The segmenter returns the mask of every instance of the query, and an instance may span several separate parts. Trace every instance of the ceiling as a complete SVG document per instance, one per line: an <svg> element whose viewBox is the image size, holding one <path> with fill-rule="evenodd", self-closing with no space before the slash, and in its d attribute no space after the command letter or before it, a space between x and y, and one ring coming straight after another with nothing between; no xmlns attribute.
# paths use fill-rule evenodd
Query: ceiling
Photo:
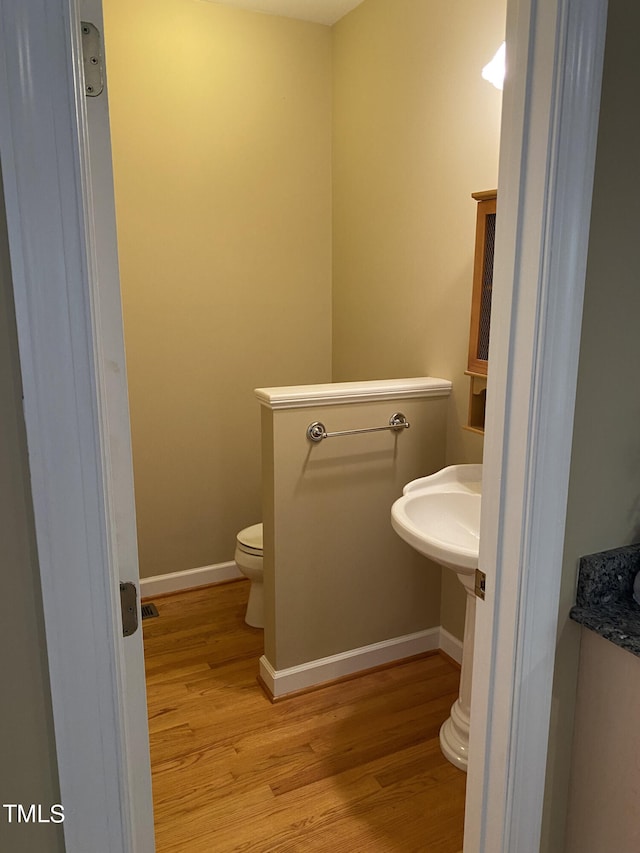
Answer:
<svg viewBox="0 0 640 853"><path fill-rule="evenodd" d="M223 4L260 12L294 18L329 25L333 24L362 2L362 0L213 0Z"/></svg>

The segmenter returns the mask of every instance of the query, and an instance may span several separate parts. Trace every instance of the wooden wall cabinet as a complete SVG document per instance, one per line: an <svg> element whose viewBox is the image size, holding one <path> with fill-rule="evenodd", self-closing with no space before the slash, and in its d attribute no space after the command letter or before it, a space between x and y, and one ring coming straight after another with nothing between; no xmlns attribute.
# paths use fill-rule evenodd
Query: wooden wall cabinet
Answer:
<svg viewBox="0 0 640 853"><path fill-rule="evenodd" d="M496 220L496 210L497 190L472 193L473 198L478 202L477 211L472 300L467 374L470 378L470 396L467 428L473 431L483 433L484 429L490 326Z"/></svg>

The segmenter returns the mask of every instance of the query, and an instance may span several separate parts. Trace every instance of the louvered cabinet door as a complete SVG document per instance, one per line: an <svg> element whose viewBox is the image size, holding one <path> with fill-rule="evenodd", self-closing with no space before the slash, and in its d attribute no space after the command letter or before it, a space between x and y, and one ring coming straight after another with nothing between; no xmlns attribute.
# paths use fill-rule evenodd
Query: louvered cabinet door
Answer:
<svg viewBox="0 0 640 853"><path fill-rule="evenodd" d="M477 212L471 316L467 375L471 376L468 421L466 428L474 432L483 433L484 429L486 398L486 380L488 368L494 253L496 226L496 206L497 192L493 190L471 194L478 203Z"/></svg>
<svg viewBox="0 0 640 853"><path fill-rule="evenodd" d="M469 373L487 376L489 343L496 220L496 190L471 194L478 202L471 316L468 367Z"/></svg>

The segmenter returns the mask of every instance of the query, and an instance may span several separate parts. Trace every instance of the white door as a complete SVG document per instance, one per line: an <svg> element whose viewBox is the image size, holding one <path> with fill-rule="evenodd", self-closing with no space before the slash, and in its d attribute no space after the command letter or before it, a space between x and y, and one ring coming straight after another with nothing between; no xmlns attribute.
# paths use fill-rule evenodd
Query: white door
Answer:
<svg viewBox="0 0 640 853"><path fill-rule="evenodd" d="M129 410L118 262L107 86L106 76L101 95L86 98L86 148L89 159L87 182L90 193L87 224L93 231L91 245L97 282L95 293L98 300L96 314L103 400L104 431L108 464L107 487L112 522L114 570L117 582L136 584L138 619L140 615L138 557ZM146 694L142 636L142 628L140 624L137 633L121 640L122 716L125 725L126 755L132 816L131 821L135 853L151 853L155 848L154 842ZM84 38L93 39L91 26L95 27L103 45L102 0L81 0L78 16ZM89 24L90 33L86 33L83 23Z"/></svg>
<svg viewBox="0 0 640 853"><path fill-rule="evenodd" d="M141 629L124 639L120 609L120 582L131 582L139 589L128 407L117 258L106 89L99 97L84 97L80 19L90 20L102 31L100 0L28 0L0 3L0 145L23 386L25 415L43 600L61 800L65 810L64 833L67 853L103 850L113 853L154 853L154 841L144 669Z"/></svg>
<svg viewBox="0 0 640 853"><path fill-rule="evenodd" d="M487 574L487 597L477 604L464 853L534 853L540 846L552 690L574 410L608 0L509 0L507 22L507 79L504 95L500 158L490 354L479 567Z"/></svg>

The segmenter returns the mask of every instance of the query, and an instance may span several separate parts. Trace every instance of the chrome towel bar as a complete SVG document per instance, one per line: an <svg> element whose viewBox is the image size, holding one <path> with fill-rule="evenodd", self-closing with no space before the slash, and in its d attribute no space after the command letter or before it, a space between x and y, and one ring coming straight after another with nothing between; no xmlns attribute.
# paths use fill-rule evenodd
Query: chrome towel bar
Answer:
<svg viewBox="0 0 640 853"><path fill-rule="evenodd" d="M398 412L391 415L388 426L338 431L329 433L322 422L314 422L309 425L306 431L307 438L311 441L316 443L320 442L324 439L333 437L389 430L398 431L409 428L410 424L407 420L404 414Z"/></svg>

